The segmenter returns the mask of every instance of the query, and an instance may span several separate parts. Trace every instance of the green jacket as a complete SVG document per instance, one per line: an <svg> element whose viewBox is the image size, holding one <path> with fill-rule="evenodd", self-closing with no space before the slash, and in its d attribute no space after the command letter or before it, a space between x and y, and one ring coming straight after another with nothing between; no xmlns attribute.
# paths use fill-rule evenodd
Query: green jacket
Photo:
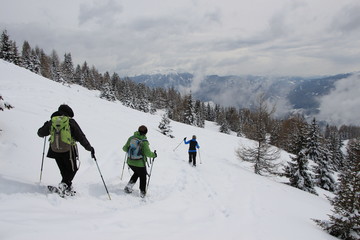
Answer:
<svg viewBox="0 0 360 240"><path fill-rule="evenodd" d="M147 157L152 158L156 157L155 156L155 153L150 150L148 141L143 141L142 144L142 151L143 159L137 160L131 160L128 156L127 161L128 165L139 167L145 167L145 162ZM130 140L134 137L139 138L137 139L145 140L147 139L145 135L140 135L139 131L135 132L133 136L129 137L129 138L126 143L122 148L124 152L128 152L130 144Z"/></svg>

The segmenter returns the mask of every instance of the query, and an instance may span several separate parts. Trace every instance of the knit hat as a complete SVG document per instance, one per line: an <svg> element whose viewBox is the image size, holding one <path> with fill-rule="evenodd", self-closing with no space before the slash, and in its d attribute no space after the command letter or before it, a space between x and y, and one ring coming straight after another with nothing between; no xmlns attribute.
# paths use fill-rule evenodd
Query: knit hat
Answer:
<svg viewBox="0 0 360 240"><path fill-rule="evenodd" d="M196 139L196 135L194 135L193 134L192 139Z"/></svg>
<svg viewBox="0 0 360 240"><path fill-rule="evenodd" d="M146 126L142 125L138 128L138 130L141 135L146 135L148 130Z"/></svg>
<svg viewBox="0 0 360 240"><path fill-rule="evenodd" d="M58 111L62 112L63 113L72 118L73 116L74 118L74 114L73 111L68 105L64 104L63 104L59 106Z"/></svg>

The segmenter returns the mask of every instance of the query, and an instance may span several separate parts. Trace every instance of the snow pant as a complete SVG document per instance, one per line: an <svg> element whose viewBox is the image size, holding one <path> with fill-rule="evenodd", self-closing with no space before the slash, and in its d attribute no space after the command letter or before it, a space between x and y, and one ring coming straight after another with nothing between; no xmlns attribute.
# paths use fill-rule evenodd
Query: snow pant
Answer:
<svg viewBox="0 0 360 240"><path fill-rule="evenodd" d="M189 164L191 164L192 162L193 166L196 166L196 157L197 153L195 152L189 152Z"/></svg>
<svg viewBox="0 0 360 240"><path fill-rule="evenodd" d="M139 177L140 179L140 185L139 187L141 192L146 192L146 188L147 174L146 167L138 167L129 165L129 166L132 170L134 172L130 179L128 184L129 186L133 186L136 182Z"/></svg>
<svg viewBox="0 0 360 240"><path fill-rule="evenodd" d="M57 156L55 158L57 164L59 168L62 178L61 182L64 183L66 183L69 187L72 185L72 181L78 169L76 162L76 158L75 156L71 156L70 152L66 152L68 153L57 154Z"/></svg>

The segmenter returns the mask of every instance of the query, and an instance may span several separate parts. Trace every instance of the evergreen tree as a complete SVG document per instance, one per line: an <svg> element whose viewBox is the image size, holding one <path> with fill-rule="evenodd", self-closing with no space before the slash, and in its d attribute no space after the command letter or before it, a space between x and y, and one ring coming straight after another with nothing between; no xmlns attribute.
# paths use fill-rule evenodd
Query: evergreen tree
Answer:
<svg viewBox="0 0 360 240"><path fill-rule="evenodd" d="M323 144L322 138L320 134L319 128L316 122L315 118L314 118L309 128L308 136L306 140L306 146L305 151L308 158L314 162L314 166L313 171L315 174L315 184L321 188L330 191L334 191L335 187L335 181L333 177L333 173L330 169L331 165L330 159L330 153L325 144Z"/></svg>
<svg viewBox="0 0 360 240"><path fill-rule="evenodd" d="M85 88L90 88L90 86L89 82L91 82L91 77L90 68L88 66L87 62L85 61L82 66L81 68L82 76L82 86L87 87Z"/></svg>
<svg viewBox="0 0 360 240"><path fill-rule="evenodd" d="M82 86L84 83L83 79L82 72L80 65L78 64L75 69L74 76L74 83Z"/></svg>
<svg viewBox="0 0 360 240"><path fill-rule="evenodd" d="M148 100L147 93L147 89L145 85L143 84L134 84L133 87L134 91L132 91L132 95L134 96L133 101L134 101L135 109L145 112L149 112L150 104Z"/></svg>
<svg viewBox="0 0 360 240"><path fill-rule="evenodd" d="M12 47L11 45L13 55L12 58L12 62L18 66L21 66L21 57L19 56L18 49L16 45L16 43L14 40L12 43Z"/></svg>
<svg viewBox="0 0 360 240"><path fill-rule="evenodd" d="M217 115L216 119L216 123L220 126L219 129L219 130L221 133L230 134L230 126L226 119L225 113L224 109L221 109Z"/></svg>
<svg viewBox="0 0 360 240"><path fill-rule="evenodd" d="M131 108L135 108L133 96L131 89L131 86L132 82L128 79L126 79L124 83L124 87L120 97L120 101L121 101L123 105Z"/></svg>
<svg viewBox="0 0 360 240"><path fill-rule="evenodd" d="M185 96L184 101L184 109L183 120L182 122L189 125L195 125L196 121L195 108L191 93L190 94Z"/></svg>
<svg viewBox="0 0 360 240"><path fill-rule="evenodd" d="M315 178L315 182L317 186L328 191L334 192L333 191L335 190L336 184L335 180L333 176L333 172L330 168L329 159L330 153L325 151L322 151L320 156L317 161L317 163L314 168Z"/></svg>
<svg viewBox="0 0 360 240"><path fill-rule="evenodd" d="M103 98L109 101L115 101L116 99L114 91L112 87L111 80L110 76L108 72L107 71L104 75L104 84L103 84L101 89L100 98Z"/></svg>
<svg viewBox="0 0 360 240"><path fill-rule="evenodd" d="M317 195L317 194L314 188L314 182L312 177L308 168L308 162L307 155L305 147L306 141L306 129L302 129L296 138L296 156L292 157L291 156L291 160L285 168L285 176L289 178L290 184L292 186L300 189Z"/></svg>
<svg viewBox="0 0 360 240"><path fill-rule="evenodd" d="M204 103L198 100L196 100L195 105L195 117L196 117L195 121L195 125L199 127L204 128L205 124L205 110Z"/></svg>
<svg viewBox="0 0 360 240"><path fill-rule="evenodd" d="M33 71L33 67L34 68L32 63L31 48L29 43L27 42L29 41L24 41L22 48L22 52L21 56L22 60L22 66L27 69L31 71Z"/></svg>
<svg viewBox="0 0 360 240"><path fill-rule="evenodd" d="M61 73L64 80L66 82L72 84L70 83L74 83L74 66L72 60L71 53L65 53L64 58L64 60L62 64L61 65Z"/></svg>
<svg viewBox="0 0 360 240"><path fill-rule="evenodd" d="M41 73L40 72L40 58L38 54L36 53L40 51L39 50L36 46L35 51L33 48L31 51L31 59L33 68L32 71L33 72L37 74Z"/></svg>
<svg viewBox="0 0 360 240"><path fill-rule="evenodd" d="M206 106L206 120L214 122L215 120L215 113L214 108L210 105L209 101Z"/></svg>
<svg viewBox="0 0 360 240"><path fill-rule="evenodd" d="M8 35L6 30L4 30L1 35L0 42L0 59L2 59L8 62L13 62L13 56L11 42Z"/></svg>
<svg viewBox="0 0 360 240"><path fill-rule="evenodd" d="M356 240L360 239L360 140L358 139L353 141L349 142L348 148L347 165L340 174L339 181L339 185L335 192L335 197L329 201L333 207L333 213L328 221L315 220L315 222L332 235L339 238L347 240Z"/></svg>
<svg viewBox="0 0 360 240"><path fill-rule="evenodd" d="M320 141L321 137L319 133L319 128L316 122L315 118L314 118L311 125L309 129L308 135L306 141L306 153L309 159L313 161L313 162L317 164L320 160L319 159L323 157L321 156L325 153L322 152L321 145Z"/></svg>
<svg viewBox="0 0 360 240"><path fill-rule="evenodd" d="M163 114L161 122L159 124L158 128L160 129L161 133L165 135L171 137L169 138L174 138L174 135L173 137L171 128L170 124L170 121L168 117L167 118L167 114Z"/></svg>
<svg viewBox="0 0 360 240"><path fill-rule="evenodd" d="M60 65L60 61L58 55L55 50L53 50L50 57L51 61L51 65L50 69L51 75L51 79L57 82L63 82L62 75L61 77Z"/></svg>
<svg viewBox="0 0 360 240"><path fill-rule="evenodd" d="M337 171L341 170L344 166L344 157L343 153L341 149L343 145L340 135L336 127L332 127L328 126L326 127L325 136L327 141L327 145L330 152L330 161L332 169L332 170Z"/></svg>

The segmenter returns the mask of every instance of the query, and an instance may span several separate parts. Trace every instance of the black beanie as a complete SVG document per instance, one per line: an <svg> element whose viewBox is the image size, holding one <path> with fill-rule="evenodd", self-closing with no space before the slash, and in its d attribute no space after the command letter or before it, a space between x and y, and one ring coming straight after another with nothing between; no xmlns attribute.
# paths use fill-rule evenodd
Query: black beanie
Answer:
<svg viewBox="0 0 360 240"><path fill-rule="evenodd" d="M141 135L146 135L148 130L147 131L147 127L143 125L141 125L138 130Z"/></svg>
<svg viewBox="0 0 360 240"><path fill-rule="evenodd" d="M66 115L72 118L73 116L74 118L74 114L73 111L68 105L64 104L63 104L59 106L58 111L65 113Z"/></svg>

